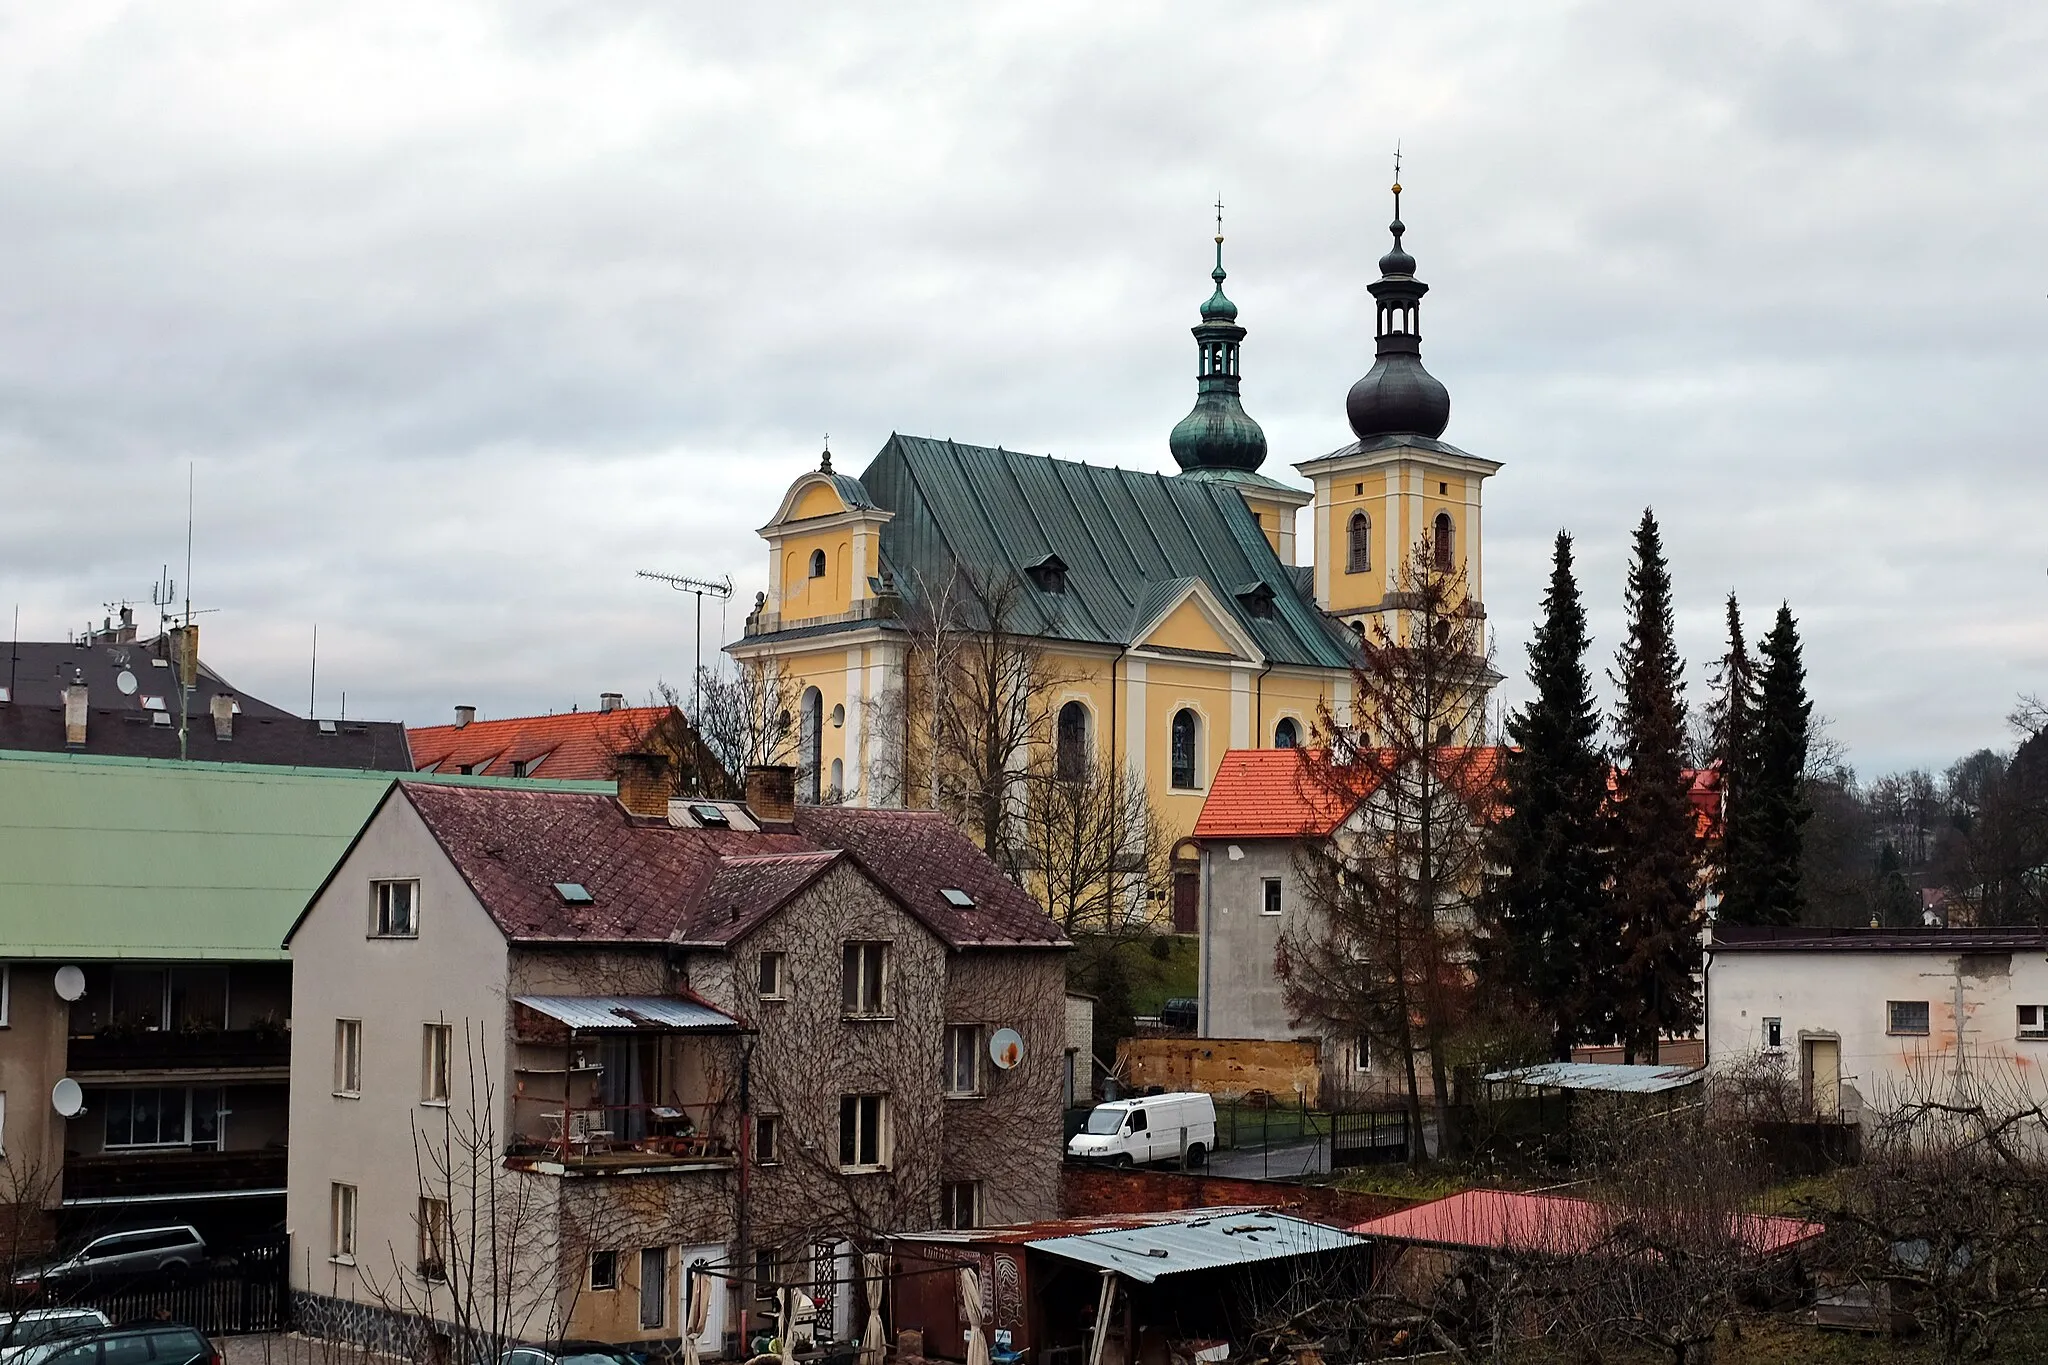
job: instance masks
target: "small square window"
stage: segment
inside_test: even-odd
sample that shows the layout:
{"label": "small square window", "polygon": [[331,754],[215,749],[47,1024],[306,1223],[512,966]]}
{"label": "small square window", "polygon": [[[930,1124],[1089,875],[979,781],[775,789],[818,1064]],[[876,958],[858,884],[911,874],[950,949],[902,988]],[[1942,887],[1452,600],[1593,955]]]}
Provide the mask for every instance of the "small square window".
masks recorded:
{"label": "small square window", "polygon": [[757,970],[757,980],[758,994],[765,999],[785,999],[784,956],[783,952],[765,952],[759,955]]}
{"label": "small square window", "polygon": [[945,1183],[942,1187],[942,1226],[951,1229],[972,1229],[981,1226],[981,1183],[973,1181]]}
{"label": "small square window", "polygon": [[781,1120],[778,1114],[760,1114],[755,1117],[755,1129],[754,1158],[755,1164],[764,1166],[779,1164],[779,1151]]}
{"label": "small square window", "polygon": [[1362,482],[1355,483],[1354,494],[1362,497],[1364,486]]}
{"label": "small square window", "polygon": [[1767,1017],[1762,1020],[1763,1045],[1766,1049],[1775,1050],[1782,1048],[1782,1019],[1775,1017]]}
{"label": "small square window", "polygon": [[2037,1005],[2022,1005],[2018,1007],[2018,1036],[2023,1039],[2048,1039],[2048,1006]]}
{"label": "small square window", "polygon": [[1897,1035],[1911,1035],[1924,1036],[1929,1034],[1929,1002],[1919,1001],[1887,1001],[1888,1019],[1887,1033]]}
{"label": "small square window", "polygon": [[1262,894],[1261,913],[1276,916],[1282,913],[1282,882],[1280,878],[1264,878],[1262,882]]}
{"label": "small square window", "polygon": [[380,937],[416,937],[418,933],[418,881],[373,881],[373,935]]}
{"label": "small square window", "polygon": [[559,882],[554,884],[554,889],[564,904],[575,905],[587,905],[595,903],[593,895],[583,884],[572,882]]}
{"label": "small square window", "polygon": [[1439,486],[1440,495],[1447,495],[1448,491],[1447,482],[1440,481]]}
{"label": "small square window", "polygon": [[612,1291],[617,1289],[619,1284],[618,1273],[619,1253],[615,1250],[602,1250],[591,1253],[589,1277],[589,1286],[592,1291]]}

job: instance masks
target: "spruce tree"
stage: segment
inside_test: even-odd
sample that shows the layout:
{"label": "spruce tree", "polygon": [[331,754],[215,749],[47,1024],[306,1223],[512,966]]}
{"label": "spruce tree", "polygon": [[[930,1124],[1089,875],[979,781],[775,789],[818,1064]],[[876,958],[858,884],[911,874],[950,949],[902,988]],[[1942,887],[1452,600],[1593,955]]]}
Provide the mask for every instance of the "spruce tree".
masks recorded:
{"label": "spruce tree", "polygon": [[1616,997],[1618,1031],[1626,1060],[1655,1059],[1663,1031],[1690,1032],[1700,1024],[1700,1009],[1693,976],[1701,961],[1695,879],[1700,855],[1685,758],[1686,722],[1681,660],[1676,652],[1670,579],[1654,514],[1647,508],[1637,530],[1625,598],[1627,632],[1611,676],[1618,690],[1615,798],[1611,814],[1615,855],[1613,892],[1621,939]]}
{"label": "spruce tree", "polygon": [[1801,878],[1804,825],[1812,813],[1804,789],[1811,711],[1796,625],[1787,605],[1781,604],[1774,626],[1759,646],[1760,664],[1753,738],[1748,759],[1747,789],[1743,798],[1749,839],[1753,839],[1753,854],[1738,872],[1744,905],[1751,918],[1740,922],[1789,925],[1799,922],[1804,906]]}
{"label": "spruce tree", "polygon": [[1605,910],[1607,870],[1601,841],[1607,766],[1598,746],[1600,723],[1585,662],[1589,641],[1585,614],[1573,572],[1571,537],[1560,531],[1555,540],[1553,569],[1541,620],[1527,654],[1535,698],[1509,718],[1506,729],[1512,746],[1501,759],[1503,817],[1496,824],[1492,864],[1500,870],[1489,893],[1487,955],[1491,975],[1526,1011],[1549,1028],[1554,1056],[1568,1060],[1573,1043],[1611,1033],[1612,1021],[1597,1006],[1606,993],[1592,989],[1608,959],[1594,945],[1613,940]]}
{"label": "spruce tree", "polygon": [[1720,794],[1721,817],[1711,856],[1714,888],[1720,898],[1719,920],[1732,923],[1756,923],[1750,890],[1754,885],[1755,842],[1745,800],[1748,765],[1754,743],[1756,682],[1753,663],[1746,645],[1738,601],[1731,591],[1727,600],[1728,649],[1720,661],[1714,682],[1716,694],[1709,706],[1709,751],[1702,759],[1715,771]]}

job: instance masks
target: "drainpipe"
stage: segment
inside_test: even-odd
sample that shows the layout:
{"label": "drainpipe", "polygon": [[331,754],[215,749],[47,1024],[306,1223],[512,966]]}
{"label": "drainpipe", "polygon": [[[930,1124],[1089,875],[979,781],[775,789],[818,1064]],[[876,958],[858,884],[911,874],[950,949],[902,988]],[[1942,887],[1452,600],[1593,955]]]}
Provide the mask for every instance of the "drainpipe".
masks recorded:
{"label": "drainpipe", "polygon": [[1260,737],[1264,734],[1263,719],[1263,681],[1266,675],[1271,672],[1274,666],[1270,659],[1260,671],[1255,681],[1255,722],[1253,740],[1251,747],[1255,749],[1265,747]]}
{"label": "drainpipe", "polygon": [[1211,911],[1211,851],[1205,843],[1199,847],[1198,882],[1198,948],[1200,973],[1199,996],[1199,1038],[1211,1037],[1211,1011],[1212,991],[1211,978],[1213,925]]}
{"label": "drainpipe", "polygon": [[1129,648],[1127,643],[1118,646],[1118,654],[1112,659],[1111,678],[1110,712],[1111,728],[1109,751],[1112,760],[1121,766],[1120,751],[1118,747],[1119,719],[1119,709],[1117,701],[1117,670]]}
{"label": "drainpipe", "polygon": [[738,1096],[739,1130],[736,1146],[739,1162],[737,1189],[735,1237],[738,1278],[741,1286],[738,1317],[739,1347],[743,1358],[747,1353],[749,1311],[753,1299],[751,1280],[752,1273],[750,1201],[751,1189],[751,1062],[759,1033],[750,1033],[743,1047],[740,1067]]}

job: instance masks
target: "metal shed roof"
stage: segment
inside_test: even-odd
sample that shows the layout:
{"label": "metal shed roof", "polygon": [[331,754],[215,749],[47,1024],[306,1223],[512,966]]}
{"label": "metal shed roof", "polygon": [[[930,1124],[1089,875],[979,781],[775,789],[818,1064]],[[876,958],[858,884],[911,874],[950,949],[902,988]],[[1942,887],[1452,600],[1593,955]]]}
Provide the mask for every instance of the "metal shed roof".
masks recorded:
{"label": "metal shed roof", "polygon": [[708,1005],[677,997],[619,996],[519,996],[513,1000],[572,1029],[585,1031],[676,1030],[700,1031],[740,1028],[739,1021]]}
{"label": "metal shed roof", "polygon": [[1704,1075],[1703,1069],[1697,1067],[1598,1063],[1555,1062],[1487,1074],[1488,1082],[1506,1082],[1535,1087],[1615,1093],[1651,1094],[1671,1090],[1698,1082]]}
{"label": "metal shed roof", "polygon": [[1026,1242],[1028,1248],[1118,1273],[1140,1283],[1152,1283],[1165,1276],[1341,1250],[1363,1245],[1362,1239],[1335,1228],[1268,1211],[1228,1211],[1194,1210],[1186,1219]]}

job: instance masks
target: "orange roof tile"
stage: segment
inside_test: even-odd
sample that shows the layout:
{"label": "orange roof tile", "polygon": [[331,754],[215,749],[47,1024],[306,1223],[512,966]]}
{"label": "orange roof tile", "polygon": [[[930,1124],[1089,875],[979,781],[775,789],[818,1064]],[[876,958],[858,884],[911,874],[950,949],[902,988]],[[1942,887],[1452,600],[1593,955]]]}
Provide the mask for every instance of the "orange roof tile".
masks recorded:
{"label": "orange roof tile", "polygon": [[1326,835],[1332,832],[1356,804],[1315,778],[1310,767],[1308,749],[1231,750],[1224,755],[1194,828],[1192,837],[1279,838]]}
{"label": "orange roof tile", "polygon": [[615,777],[612,761],[671,713],[670,707],[654,706],[475,721],[466,724],[407,729],[414,771],[469,772],[479,775],[512,776],[514,763],[527,764],[526,776],[566,780],[607,780]]}

